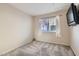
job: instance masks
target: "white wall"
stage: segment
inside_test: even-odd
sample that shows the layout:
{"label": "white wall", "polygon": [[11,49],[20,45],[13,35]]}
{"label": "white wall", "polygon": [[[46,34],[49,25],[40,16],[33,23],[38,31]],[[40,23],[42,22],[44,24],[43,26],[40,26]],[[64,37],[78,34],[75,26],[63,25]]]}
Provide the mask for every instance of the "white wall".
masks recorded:
{"label": "white wall", "polygon": [[0,54],[2,54],[9,51],[14,49],[24,44],[31,42],[33,38],[32,25],[32,17],[26,14],[25,14],[22,12],[6,4],[0,4]]}
{"label": "white wall", "polygon": [[[66,11],[67,13],[68,8],[64,8],[66,9],[63,9],[59,11],[51,13],[38,16],[35,17],[35,39],[39,41],[42,41],[52,43],[61,44],[65,45],[70,46],[70,39],[69,28],[67,24],[66,15]],[[60,20],[59,18],[60,24],[60,37],[57,37],[55,32],[50,33],[52,32],[41,32],[40,29],[39,25],[40,27],[39,22],[39,21],[41,17],[49,17],[50,16],[59,16]]]}
{"label": "white wall", "polygon": [[71,47],[73,50],[75,54],[79,56],[79,25],[71,27],[70,26],[71,36]]}

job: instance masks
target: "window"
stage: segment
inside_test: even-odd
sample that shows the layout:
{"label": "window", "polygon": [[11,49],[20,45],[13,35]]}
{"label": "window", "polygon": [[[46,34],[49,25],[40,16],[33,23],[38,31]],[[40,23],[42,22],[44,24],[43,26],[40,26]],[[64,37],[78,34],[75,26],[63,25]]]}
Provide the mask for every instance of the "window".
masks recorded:
{"label": "window", "polygon": [[58,20],[57,16],[51,16],[53,17],[48,17],[40,18],[40,28],[42,32],[56,32],[57,26],[57,18]]}

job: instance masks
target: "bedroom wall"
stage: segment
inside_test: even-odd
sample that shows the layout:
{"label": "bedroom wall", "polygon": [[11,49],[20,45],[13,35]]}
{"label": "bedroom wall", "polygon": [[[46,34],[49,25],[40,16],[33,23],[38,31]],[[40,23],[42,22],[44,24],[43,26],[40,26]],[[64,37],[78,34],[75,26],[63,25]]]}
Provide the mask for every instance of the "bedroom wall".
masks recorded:
{"label": "bedroom wall", "polygon": [[[64,8],[66,9],[63,9],[59,11],[51,13],[38,16],[33,17],[35,18],[35,39],[39,41],[50,42],[50,43],[63,44],[69,46],[70,44],[70,36],[69,29],[67,24],[66,13],[68,9],[69,8]],[[40,31],[39,22],[39,18],[44,17],[48,16],[46,17],[51,16],[59,16],[60,18],[60,27],[61,31],[60,29],[60,36],[62,37],[57,37],[55,32],[51,33],[43,32]]]}
{"label": "bedroom wall", "polygon": [[17,9],[13,8],[14,7],[7,5],[9,4],[0,4],[0,55],[10,51],[16,48],[21,46],[22,45],[26,44],[32,41],[33,39],[33,33],[32,26],[33,28],[32,24],[33,26],[32,17],[22,12]]}
{"label": "bedroom wall", "polygon": [[75,54],[75,55],[79,56],[79,25],[75,25],[77,26],[70,27],[71,37],[71,41],[70,39],[71,45],[71,47]]}
{"label": "bedroom wall", "polygon": [[[70,42],[71,44],[70,45],[75,54],[75,55],[79,56],[79,25],[74,26],[69,27],[70,29],[70,36],[71,34],[70,38],[71,36]],[[78,10],[79,10],[79,4],[74,4],[76,5]]]}

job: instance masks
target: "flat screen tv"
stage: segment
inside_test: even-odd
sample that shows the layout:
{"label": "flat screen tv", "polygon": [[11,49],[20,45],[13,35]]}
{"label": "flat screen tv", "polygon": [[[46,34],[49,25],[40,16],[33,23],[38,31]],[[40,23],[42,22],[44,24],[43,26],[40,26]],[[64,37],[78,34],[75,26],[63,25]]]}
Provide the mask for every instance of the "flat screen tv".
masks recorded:
{"label": "flat screen tv", "polygon": [[66,17],[67,15],[67,21],[69,26],[73,26],[74,25],[79,24],[79,19],[78,12],[76,6],[72,3],[69,9],[68,10]]}

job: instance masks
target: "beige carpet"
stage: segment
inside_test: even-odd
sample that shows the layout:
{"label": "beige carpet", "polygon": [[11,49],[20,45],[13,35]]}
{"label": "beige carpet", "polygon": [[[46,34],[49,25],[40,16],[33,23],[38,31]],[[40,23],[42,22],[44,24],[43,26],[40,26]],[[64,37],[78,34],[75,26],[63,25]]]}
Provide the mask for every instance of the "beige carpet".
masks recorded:
{"label": "beige carpet", "polygon": [[42,42],[34,41],[32,43],[28,44],[25,45],[16,49],[15,50],[3,55],[4,56],[74,56],[74,54],[70,47],[67,46],[54,44]]}

